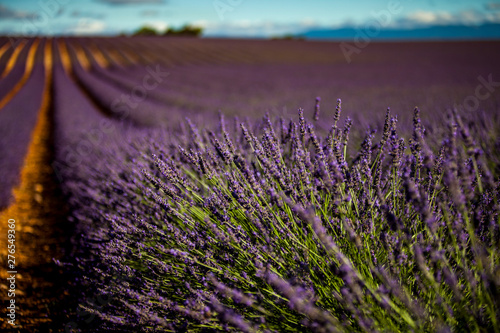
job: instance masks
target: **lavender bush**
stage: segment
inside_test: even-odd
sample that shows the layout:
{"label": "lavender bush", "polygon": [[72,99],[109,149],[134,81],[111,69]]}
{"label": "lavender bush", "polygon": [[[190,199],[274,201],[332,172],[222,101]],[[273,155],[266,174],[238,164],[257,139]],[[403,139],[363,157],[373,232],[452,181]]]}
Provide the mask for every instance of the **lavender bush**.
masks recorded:
{"label": "lavender bush", "polygon": [[[179,132],[127,127],[99,146],[88,162],[66,171],[66,182],[71,183],[75,218],[79,221],[80,244],[95,255],[79,260],[89,282],[111,302],[102,308],[88,303],[84,311],[98,315],[107,324],[101,329],[119,331],[313,331],[317,332],[358,331],[499,331],[500,281],[499,247],[500,233],[498,164],[483,153],[492,149],[486,144],[457,112],[452,113],[442,132],[442,123],[426,130],[420,120],[419,109],[414,110],[413,130],[409,138],[399,137],[396,119],[388,110],[382,132],[368,131],[356,154],[349,154],[350,119],[340,124],[341,103],[339,99],[330,132],[320,133],[299,109],[298,121],[271,120],[268,116],[257,122],[226,122],[221,114],[218,129],[198,128],[188,119]],[[318,98],[314,119],[320,118]]]}

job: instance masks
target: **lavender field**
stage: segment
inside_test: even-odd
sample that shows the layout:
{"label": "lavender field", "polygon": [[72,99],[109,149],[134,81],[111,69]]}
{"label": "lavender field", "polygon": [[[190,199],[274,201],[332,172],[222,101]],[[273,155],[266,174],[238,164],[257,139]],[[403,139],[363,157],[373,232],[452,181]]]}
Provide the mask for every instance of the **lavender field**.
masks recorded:
{"label": "lavender field", "polygon": [[[19,331],[108,332],[407,332],[500,332],[500,42],[373,42],[348,62],[338,43],[315,41],[205,39],[144,37],[84,38],[26,38],[12,46],[7,38],[0,38],[0,214],[2,221],[17,216],[21,224],[18,236],[21,294]],[[2,267],[6,267],[7,253],[1,252]]]}

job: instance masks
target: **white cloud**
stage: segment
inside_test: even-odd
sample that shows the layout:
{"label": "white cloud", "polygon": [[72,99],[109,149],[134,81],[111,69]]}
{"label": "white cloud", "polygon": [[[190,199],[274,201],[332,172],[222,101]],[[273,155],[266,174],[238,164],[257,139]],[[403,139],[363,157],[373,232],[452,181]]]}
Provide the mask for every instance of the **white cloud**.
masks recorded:
{"label": "white cloud", "polygon": [[262,37],[278,36],[288,34],[297,34],[310,29],[321,27],[312,20],[308,20],[296,23],[277,23],[268,21],[258,22],[253,22],[246,20],[224,23],[203,21],[195,22],[194,25],[198,25],[204,28],[204,35],[211,36],[223,36]]}
{"label": "white cloud", "polygon": [[104,31],[106,27],[106,25],[103,21],[99,20],[96,20],[84,18],[78,21],[77,25],[74,26],[69,29],[69,32],[76,35],[87,35],[98,34]]}
{"label": "white cloud", "polygon": [[406,19],[412,22],[418,23],[429,24],[434,24],[439,23],[448,22],[451,20],[452,16],[450,13],[446,12],[436,12],[422,11],[418,11],[408,15]]}
{"label": "white cloud", "polygon": [[395,26],[396,27],[409,27],[437,25],[447,25],[451,24],[458,25],[478,25],[486,23],[500,23],[500,12],[485,12],[473,10],[467,10],[455,13],[443,12],[418,11],[411,13],[404,17],[397,20]]}

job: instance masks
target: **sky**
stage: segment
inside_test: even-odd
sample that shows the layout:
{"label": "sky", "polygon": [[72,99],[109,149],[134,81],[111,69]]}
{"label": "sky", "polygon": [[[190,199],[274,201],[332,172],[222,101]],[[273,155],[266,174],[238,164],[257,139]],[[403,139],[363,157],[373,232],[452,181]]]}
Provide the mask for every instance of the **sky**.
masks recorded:
{"label": "sky", "polygon": [[0,0],[0,34],[9,35],[113,35],[121,33],[130,33],[145,25],[150,26],[162,31],[169,27],[178,28],[186,24],[198,25],[204,28],[204,36],[255,37],[268,37],[300,33],[308,30],[363,26],[375,22],[386,28],[410,28],[454,24],[477,25],[485,23],[500,23],[500,1],[488,0],[362,0],[355,1],[319,0],[306,1],[302,0],[275,1],[263,0],[57,0]]}

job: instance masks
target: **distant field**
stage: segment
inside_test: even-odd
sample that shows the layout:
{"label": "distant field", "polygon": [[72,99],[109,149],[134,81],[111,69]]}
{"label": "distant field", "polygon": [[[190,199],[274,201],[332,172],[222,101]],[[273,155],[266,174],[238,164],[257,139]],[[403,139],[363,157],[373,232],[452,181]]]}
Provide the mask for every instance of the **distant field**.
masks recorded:
{"label": "distant field", "polygon": [[[165,106],[174,109],[212,112],[220,109],[227,114],[261,115],[268,110],[274,110],[279,114],[285,106],[292,115],[298,107],[312,108],[315,96],[321,96],[326,110],[333,110],[337,98],[342,98],[345,109],[355,114],[377,113],[382,118],[387,107],[391,107],[397,114],[409,113],[417,105],[422,109],[424,118],[431,113],[440,113],[474,93],[480,75],[485,78],[492,74],[494,82],[500,74],[500,65],[496,57],[500,48],[500,42],[466,42],[371,43],[358,54],[351,54],[352,61],[349,65],[338,43],[289,41],[163,39],[159,38],[143,38],[139,39],[97,39],[67,40],[69,45],[79,44],[96,58],[100,58],[100,65],[109,66],[107,72],[126,76],[133,72],[135,76],[140,78],[143,72],[132,64],[159,64],[166,67],[171,75],[151,95],[161,95]],[[500,94],[496,88],[491,97],[480,103],[479,109],[498,108]],[[101,78],[113,82],[109,75]]]}

